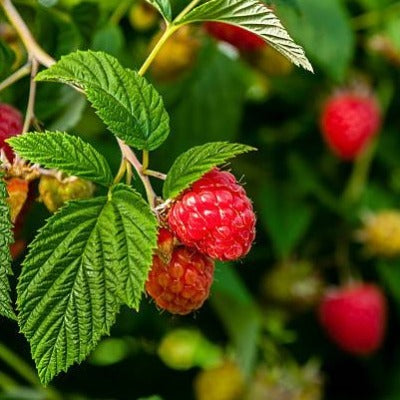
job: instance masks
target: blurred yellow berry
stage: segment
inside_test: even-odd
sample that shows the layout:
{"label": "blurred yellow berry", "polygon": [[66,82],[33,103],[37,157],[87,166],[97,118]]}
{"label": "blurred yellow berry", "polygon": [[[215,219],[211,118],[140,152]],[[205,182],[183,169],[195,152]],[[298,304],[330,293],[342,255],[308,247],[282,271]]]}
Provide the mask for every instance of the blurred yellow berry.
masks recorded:
{"label": "blurred yellow berry", "polygon": [[384,210],[375,214],[369,215],[364,218],[364,226],[357,234],[358,239],[364,243],[366,250],[369,254],[386,257],[394,257],[400,255],[400,212],[396,210]]}
{"label": "blurred yellow berry", "polygon": [[153,28],[157,23],[159,19],[159,15],[155,8],[150,5],[144,1],[137,1],[130,9],[129,16],[129,20],[132,27],[138,31],[146,31]]}
{"label": "blurred yellow berry", "polygon": [[[152,64],[151,71],[155,79],[159,81],[169,81],[177,78],[184,72],[191,68],[196,59],[200,44],[198,39],[193,36],[193,30],[188,26],[184,26],[177,31],[173,36],[168,39],[155,58]],[[159,39],[161,34],[157,34],[151,42],[150,47],[152,49]]]}
{"label": "blurred yellow berry", "polygon": [[241,400],[244,390],[244,380],[241,372],[236,364],[227,360],[225,363],[218,367],[202,371],[197,376],[195,380],[195,391],[197,400]]}

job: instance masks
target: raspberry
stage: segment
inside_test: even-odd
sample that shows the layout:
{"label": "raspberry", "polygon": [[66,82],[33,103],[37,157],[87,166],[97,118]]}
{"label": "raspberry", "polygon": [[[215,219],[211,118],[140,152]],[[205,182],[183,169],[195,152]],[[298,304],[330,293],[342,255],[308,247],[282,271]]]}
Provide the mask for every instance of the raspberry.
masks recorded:
{"label": "raspberry", "polygon": [[190,247],[195,247],[202,253],[212,258],[224,261],[235,260],[247,254],[255,237],[255,216],[251,202],[248,198],[244,189],[237,182],[235,178],[231,173],[214,168],[191,186],[172,206],[168,216],[168,221],[171,229],[181,242]]}
{"label": "raspberry", "polygon": [[347,91],[334,96],[327,101],[324,107],[321,118],[321,127],[323,135],[328,145],[335,154],[341,158],[349,160],[353,159],[360,154],[373,136],[377,134],[381,123],[381,117],[379,108],[376,101],[373,97],[355,92]]}
{"label": "raspberry", "polygon": [[367,252],[371,254],[386,257],[395,257],[400,255],[400,212],[395,210],[385,210],[376,214],[368,216],[365,220],[365,224],[362,230],[358,234],[359,239],[364,242]]}
{"label": "raspberry", "polygon": [[333,341],[341,348],[351,353],[358,355],[367,355],[372,353],[379,348],[383,340],[386,326],[387,312],[387,305],[385,297],[380,288],[371,284],[360,284],[362,283],[329,291],[325,296],[320,305],[319,312],[319,316],[321,323]]}
{"label": "raspberry", "polygon": [[257,35],[237,26],[225,23],[217,22],[206,22],[204,25],[206,30],[210,35],[219,40],[224,41],[230,44],[235,47],[239,50],[244,52],[249,51],[255,51],[260,49],[266,46],[266,42],[262,38]]}
{"label": "raspberry", "polygon": [[21,113],[13,107],[7,104],[0,104],[0,148],[3,149],[8,159],[8,160],[12,161],[14,157],[14,154],[11,148],[5,141],[7,139],[13,136],[17,135],[21,133],[23,128],[23,122]]}
{"label": "raspberry", "polygon": [[19,214],[23,208],[28,196],[29,189],[29,185],[27,181],[22,179],[16,178],[12,178],[7,181],[8,201],[10,208],[10,216],[13,223],[15,223]]}
{"label": "raspberry", "polygon": [[[174,314],[186,315],[195,310],[199,309],[208,297],[213,278],[214,268],[214,263],[209,259],[195,250],[180,245],[173,250],[168,262],[163,261],[158,255],[154,255],[152,268],[146,283],[146,290],[160,308],[164,309]],[[160,232],[166,232],[162,228]]]}

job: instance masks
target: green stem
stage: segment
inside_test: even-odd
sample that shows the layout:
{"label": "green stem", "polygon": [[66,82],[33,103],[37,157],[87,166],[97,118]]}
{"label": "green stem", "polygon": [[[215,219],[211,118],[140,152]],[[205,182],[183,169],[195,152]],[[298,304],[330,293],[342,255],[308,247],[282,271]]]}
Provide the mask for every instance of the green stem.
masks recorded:
{"label": "green stem", "polygon": [[122,158],[118,172],[114,179],[114,184],[116,184],[120,182],[124,176],[127,169],[127,164],[128,164],[125,158]]}
{"label": "green stem", "polygon": [[357,159],[354,165],[352,174],[350,178],[347,186],[343,194],[342,200],[345,207],[353,204],[357,202],[360,198],[364,190],[368,177],[371,166],[375,153],[377,145],[376,140],[373,140],[364,151]]}
{"label": "green stem", "polygon": [[0,91],[1,91],[5,89],[19,80],[26,76],[30,74],[32,66],[31,62],[29,62],[23,66],[16,71],[2,82],[0,84]]}
{"label": "green stem", "polygon": [[181,12],[176,18],[175,17],[174,23],[178,22],[195,7],[201,0],[192,0]]}
{"label": "green stem", "polygon": [[9,366],[29,383],[36,387],[42,388],[41,384],[35,371],[23,360],[17,355],[6,347],[3,343],[0,343],[0,359]]}

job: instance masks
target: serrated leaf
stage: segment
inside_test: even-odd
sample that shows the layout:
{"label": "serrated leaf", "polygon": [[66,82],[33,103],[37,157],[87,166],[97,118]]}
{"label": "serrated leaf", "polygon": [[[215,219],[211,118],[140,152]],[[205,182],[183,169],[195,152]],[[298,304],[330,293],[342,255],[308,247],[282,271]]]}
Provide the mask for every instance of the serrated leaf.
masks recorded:
{"label": "serrated leaf", "polygon": [[118,275],[122,284],[121,293],[124,303],[133,308],[138,309],[141,297],[144,287],[152,262],[152,257],[153,251],[156,247],[157,237],[157,220],[147,204],[139,194],[129,187],[124,185],[118,185],[112,192],[113,201],[109,204],[112,210],[110,210],[109,225],[115,238],[117,247],[116,252],[119,256],[117,265],[119,270]]}
{"label": "serrated leaf", "polygon": [[221,142],[212,142],[201,146],[197,146],[192,148],[178,157],[169,171],[163,187],[163,195],[165,199],[176,197],[193,183],[214,167],[225,162],[229,159],[234,157],[240,154],[255,150],[256,149],[246,145],[233,143]]}
{"label": "serrated leaf", "polygon": [[111,170],[105,158],[90,145],[78,137],[60,132],[34,132],[13,137],[8,140],[14,150],[23,158],[33,163],[40,164],[47,168],[52,168],[57,169],[71,175],[78,176],[108,187],[113,181]]}
{"label": "serrated leaf", "polygon": [[161,14],[166,21],[170,22],[172,18],[172,14],[171,5],[169,0],[145,0],[149,3],[155,7]]}
{"label": "serrated leaf", "polygon": [[[30,342],[32,353],[42,382],[46,384],[57,374],[68,369],[73,363],[82,361],[95,346],[103,335],[108,334],[123,301],[121,294],[125,293],[127,273],[120,275],[129,265],[132,278],[137,280],[133,286],[130,303],[138,304],[152,259],[152,250],[156,242],[156,222],[154,217],[149,218],[150,210],[146,211],[138,194],[126,186],[118,185],[107,196],[83,201],[70,202],[56,214],[51,217],[30,246],[30,251],[24,262],[18,286],[18,295],[19,323],[22,331]],[[132,240],[141,246],[133,248]],[[127,241],[131,244],[127,253]],[[126,201],[131,202],[128,207]]]}
{"label": "serrated leaf", "polygon": [[195,8],[179,21],[178,24],[183,24],[195,22],[212,21],[218,21],[223,22],[241,27],[260,36],[269,44],[295,64],[309,71],[314,71],[302,48],[295,43],[272,10],[264,4],[258,0],[212,0]]}
{"label": "serrated leaf", "polygon": [[12,274],[11,263],[12,260],[10,252],[10,246],[14,241],[10,216],[9,206],[7,200],[8,195],[5,181],[3,179],[3,173],[0,171],[0,315],[4,316],[8,318],[15,319],[15,314],[12,306],[12,302],[10,296],[10,286],[8,276]]}
{"label": "serrated leaf", "polygon": [[83,89],[100,117],[112,132],[127,144],[138,149],[153,150],[161,145],[169,134],[169,119],[161,97],[150,83],[136,72],[123,67],[115,58],[102,52],[86,51],[79,51],[62,57],[60,61],[48,69],[38,74],[36,79],[40,81],[53,81],[67,83]]}

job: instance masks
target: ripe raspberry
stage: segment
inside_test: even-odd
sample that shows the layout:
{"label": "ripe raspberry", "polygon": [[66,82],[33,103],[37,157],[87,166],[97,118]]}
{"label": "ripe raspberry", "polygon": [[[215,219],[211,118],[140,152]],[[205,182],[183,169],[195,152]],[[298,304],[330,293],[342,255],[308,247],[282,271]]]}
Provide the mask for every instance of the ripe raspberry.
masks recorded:
{"label": "ripe raspberry", "polygon": [[237,26],[225,23],[217,22],[206,22],[204,25],[206,30],[210,35],[219,40],[224,41],[230,44],[235,47],[239,50],[244,52],[249,51],[255,51],[260,49],[266,46],[266,42],[262,38],[257,35]]}
{"label": "ripe raspberry", "polygon": [[324,107],[321,118],[321,127],[323,135],[328,145],[335,154],[344,159],[352,160],[361,153],[371,138],[378,133],[381,122],[380,110],[376,101],[373,97],[355,92],[347,91],[334,96],[327,101]]}
{"label": "ripe raspberry", "polygon": [[387,311],[387,305],[385,297],[379,287],[369,284],[357,284],[350,286],[332,290],[326,294],[320,305],[319,312],[319,316],[321,323],[333,341],[341,348],[351,353],[358,355],[367,355],[372,353],[379,348],[383,340],[386,327]]}
{"label": "ripe raspberry", "polygon": [[[182,246],[173,249],[169,262],[164,262],[162,258],[154,254],[152,267],[146,285],[146,289],[148,293],[154,300],[159,307],[175,314],[185,315],[201,307],[204,302],[208,297],[213,278],[214,268],[214,263],[208,258],[195,250]],[[160,232],[166,232],[162,228]]]}
{"label": "ripe raspberry", "polygon": [[12,161],[14,157],[14,154],[11,148],[5,141],[7,139],[13,136],[17,135],[21,133],[23,128],[23,122],[21,113],[13,107],[7,104],[0,104],[0,149],[3,149],[8,159]]}
{"label": "ripe raspberry", "polygon": [[248,253],[255,236],[255,216],[251,202],[242,186],[238,184],[235,178],[231,173],[214,168],[191,186],[173,205],[168,216],[168,222],[173,232],[181,242],[190,247],[195,247],[202,253],[214,259],[225,261],[238,259]]}
{"label": "ripe raspberry", "polygon": [[400,255],[400,212],[395,210],[385,210],[376,214],[370,215],[365,218],[365,223],[363,229],[358,234],[359,239],[364,242],[367,252],[371,254],[386,257],[395,257]]}

